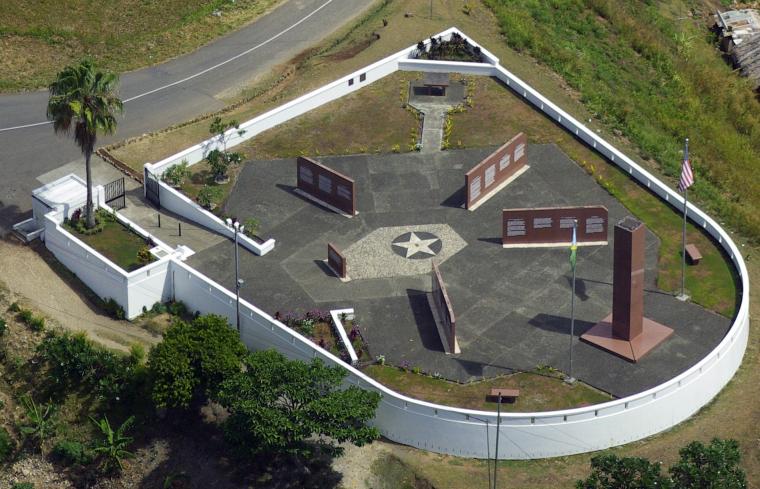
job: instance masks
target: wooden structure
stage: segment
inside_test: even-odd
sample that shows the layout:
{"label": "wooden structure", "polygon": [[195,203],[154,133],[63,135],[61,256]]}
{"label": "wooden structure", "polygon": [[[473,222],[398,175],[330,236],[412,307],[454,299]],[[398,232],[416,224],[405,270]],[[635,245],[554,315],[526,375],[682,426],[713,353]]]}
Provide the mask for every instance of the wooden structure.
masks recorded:
{"label": "wooden structure", "polygon": [[501,402],[514,403],[520,394],[519,389],[491,388],[487,401],[492,402],[499,402],[499,397],[501,397]]}
{"label": "wooden structure", "polygon": [[698,249],[695,244],[687,244],[685,248],[686,254],[687,259],[691,265],[697,265],[702,258],[701,252]]}

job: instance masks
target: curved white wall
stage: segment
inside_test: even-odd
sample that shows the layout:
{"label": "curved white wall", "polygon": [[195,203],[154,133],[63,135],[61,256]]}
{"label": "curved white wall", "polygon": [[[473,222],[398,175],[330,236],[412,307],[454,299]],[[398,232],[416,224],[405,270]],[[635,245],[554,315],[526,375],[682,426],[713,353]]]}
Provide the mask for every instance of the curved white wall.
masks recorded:
{"label": "curved white wall", "polygon": [[[749,328],[749,283],[746,267],[741,254],[725,230],[693,204],[689,204],[689,216],[722,246],[740,277],[741,299],[737,314],[728,333],[718,346],[688,371],[648,391],[603,404],[583,408],[541,413],[507,413],[502,416],[500,459],[524,459],[559,456],[602,449],[641,439],[672,427],[692,415],[709,402],[730,380],[740,365],[747,344]],[[453,408],[411,399],[388,389],[291,330],[250,304],[242,301],[241,337],[250,349],[276,348],[290,357],[305,360],[320,357],[330,364],[340,364],[349,371],[348,383],[381,392],[382,398],[374,423],[387,438],[397,442],[441,453],[483,458],[494,455],[496,413]],[[473,64],[412,60],[406,59],[413,46],[390,57],[243,124],[255,134],[352,91],[362,84],[347,90],[346,80],[365,72],[372,73],[367,83],[397,70],[449,71],[496,76],[529,102],[577,136],[673,206],[680,207],[683,201],[677,193],[554,104],[498,64],[498,59],[484,50],[488,63]],[[173,272],[176,298],[196,311],[226,315],[235,324],[235,303],[233,294],[183,263],[173,259]],[[199,160],[212,140],[155,164],[159,173],[184,157]],[[456,29],[450,29],[440,34],[445,37]]]}

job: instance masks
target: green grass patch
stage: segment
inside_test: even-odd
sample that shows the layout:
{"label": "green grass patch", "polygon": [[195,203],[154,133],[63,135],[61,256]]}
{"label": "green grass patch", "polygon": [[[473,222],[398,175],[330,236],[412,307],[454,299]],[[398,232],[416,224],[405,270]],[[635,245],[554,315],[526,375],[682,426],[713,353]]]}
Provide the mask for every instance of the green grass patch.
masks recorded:
{"label": "green grass patch", "polygon": [[636,145],[642,158],[656,161],[666,176],[678,178],[684,137],[691,137],[691,157],[696,177],[693,193],[709,211],[717,214],[752,240],[760,240],[760,180],[756,177],[760,162],[760,104],[748,81],[735,75],[716,50],[714,38],[707,29],[714,8],[701,2],[609,2],[574,0],[559,0],[552,2],[484,0],[496,15],[507,45],[517,50],[528,53],[560,75],[579,95],[586,107],[607,126],[619,131]]}
{"label": "green grass patch", "polygon": [[[0,91],[40,88],[46,86],[60,69],[86,56],[93,58],[100,67],[118,72],[126,71],[158,63],[195,49],[217,37],[250,22],[277,4],[279,0],[164,0],[160,1],[116,0],[105,2],[83,2],[75,0],[46,1],[4,0],[0,5],[0,43],[3,55],[0,59]],[[216,10],[222,12],[221,16],[211,15]]]}
{"label": "green grass patch", "polygon": [[485,400],[491,388],[508,388],[520,390],[520,395],[516,402],[502,404],[502,410],[506,412],[527,412],[561,410],[606,402],[614,399],[609,395],[580,382],[568,386],[555,372],[523,372],[497,377],[483,381],[461,384],[416,373],[395,367],[382,365],[372,365],[364,368],[364,373],[402,394],[418,399],[451,406],[483,410],[496,411],[496,404]]}
{"label": "green grass patch", "polygon": [[92,234],[80,234],[70,225],[66,225],[66,229],[86,244],[99,252],[121,268],[128,272],[138,269],[155,260],[151,254],[149,259],[141,259],[138,255],[142,253],[145,257],[145,250],[150,248],[150,244],[142,237],[116,220],[101,217],[103,225],[102,231]]}
{"label": "green grass patch", "polygon": [[410,467],[393,454],[385,454],[374,461],[371,467],[372,474],[377,478],[378,484],[377,489],[433,489],[433,486],[428,481],[421,477]]}

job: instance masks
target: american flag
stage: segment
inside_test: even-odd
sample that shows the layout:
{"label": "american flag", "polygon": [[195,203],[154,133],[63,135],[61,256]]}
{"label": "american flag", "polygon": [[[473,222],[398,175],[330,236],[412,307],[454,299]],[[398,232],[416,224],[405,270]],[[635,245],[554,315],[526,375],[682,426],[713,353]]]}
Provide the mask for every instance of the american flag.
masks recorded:
{"label": "american flag", "polygon": [[694,182],[694,177],[692,169],[690,163],[689,159],[688,144],[688,139],[686,139],[684,153],[684,157],[681,170],[680,180],[678,186],[679,191],[683,192],[691,186]]}

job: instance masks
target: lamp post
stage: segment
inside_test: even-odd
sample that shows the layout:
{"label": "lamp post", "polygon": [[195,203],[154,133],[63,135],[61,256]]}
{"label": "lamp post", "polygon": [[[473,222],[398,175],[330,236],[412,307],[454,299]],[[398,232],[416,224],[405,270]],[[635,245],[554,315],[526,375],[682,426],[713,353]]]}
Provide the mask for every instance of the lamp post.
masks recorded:
{"label": "lamp post", "polygon": [[498,457],[499,442],[500,422],[500,408],[502,400],[501,392],[499,392],[497,398],[497,421],[496,436],[495,451],[494,464],[493,485],[494,489],[497,487],[496,483],[497,479]]}
{"label": "lamp post", "polygon": [[228,226],[234,227],[234,233],[235,241],[234,239],[235,253],[235,279],[236,301],[236,327],[238,332],[240,332],[240,289],[245,281],[239,278],[239,264],[238,241],[238,237],[239,233],[244,231],[244,226],[241,226],[237,220],[234,221],[228,217],[226,220]]}

